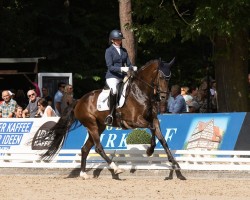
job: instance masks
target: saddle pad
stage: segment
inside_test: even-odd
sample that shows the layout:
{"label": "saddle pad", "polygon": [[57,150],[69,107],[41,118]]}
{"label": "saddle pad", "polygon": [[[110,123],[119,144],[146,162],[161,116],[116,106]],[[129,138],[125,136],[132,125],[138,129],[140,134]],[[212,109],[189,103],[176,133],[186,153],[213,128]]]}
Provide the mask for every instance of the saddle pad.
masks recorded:
{"label": "saddle pad", "polygon": [[[110,90],[111,89],[105,90],[103,89],[101,93],[99,95],[97,101],[97,110],[100,111],[105,111],[109,110],[108,101]],[[128,81],[127,81],[124,86],[123,89],[120,99],[118,103],[117,108],[121,108],[124,104],[125,100],[125,96],[126,90],[128,83]]]}

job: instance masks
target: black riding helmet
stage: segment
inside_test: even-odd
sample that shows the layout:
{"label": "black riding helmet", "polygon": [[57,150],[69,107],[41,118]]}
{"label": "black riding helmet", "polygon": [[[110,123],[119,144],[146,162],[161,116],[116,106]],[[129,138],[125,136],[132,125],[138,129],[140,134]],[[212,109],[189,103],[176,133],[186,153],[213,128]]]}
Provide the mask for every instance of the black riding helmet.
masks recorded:
{"label": "black riding helmet", "polygon": [[110,33],[109,38],[110,42],[112,39],[118,39],[119,40],[124,39],[122,32],[119,30],[112,30]]}

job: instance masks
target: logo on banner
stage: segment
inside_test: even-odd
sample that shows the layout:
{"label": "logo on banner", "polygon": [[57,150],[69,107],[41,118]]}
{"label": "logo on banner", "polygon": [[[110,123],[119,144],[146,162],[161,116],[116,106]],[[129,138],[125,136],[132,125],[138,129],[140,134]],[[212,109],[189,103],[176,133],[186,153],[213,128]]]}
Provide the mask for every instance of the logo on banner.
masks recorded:
{"label": "logo on banner", "polygon": [[37,131],[34,136],[32,142],[32,147],[31,145],[32,150],[43,150],[48,149],[53,139],[53,138],[46,136],[49,131],[49,130],[57,123],[53,121],[49,121],[45,123],[37,130]]}

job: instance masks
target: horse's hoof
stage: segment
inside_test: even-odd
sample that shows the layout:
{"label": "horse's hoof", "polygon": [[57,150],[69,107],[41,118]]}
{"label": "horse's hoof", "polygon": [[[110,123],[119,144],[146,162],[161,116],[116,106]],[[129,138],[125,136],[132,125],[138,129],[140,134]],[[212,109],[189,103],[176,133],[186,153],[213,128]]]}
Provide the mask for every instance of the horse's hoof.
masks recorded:
{"label": "horse's hoof", "polygon": [[148,157],[153,156],[151,155],[155,152],[153,151],[152,151],[150,147],[148,147],[146,153]]}
{"label": "horse's hoof", "polygon": [[123,169],[117,168],[118,169],[114,170],[114,172],[116,175],[119,174],[123,173],[125,171]]}
{"label": "horse's hoof", "polygon": [[87,174],[86,172],[82,172],[81,170],[80,174],[80,178],[81,177],[85,180],[90,179],[90,178]]}

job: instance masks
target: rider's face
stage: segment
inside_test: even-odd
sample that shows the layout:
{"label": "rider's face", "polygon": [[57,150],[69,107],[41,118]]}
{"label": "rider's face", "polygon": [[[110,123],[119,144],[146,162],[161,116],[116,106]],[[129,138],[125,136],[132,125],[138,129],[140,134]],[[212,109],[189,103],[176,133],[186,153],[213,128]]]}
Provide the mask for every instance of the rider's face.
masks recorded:
{"label": "rider's face", "polygon": [[120,46],[122,42],[123,41],[118,39],[114,39],[112,40],[113,44],[114,44],[118,46]]}

